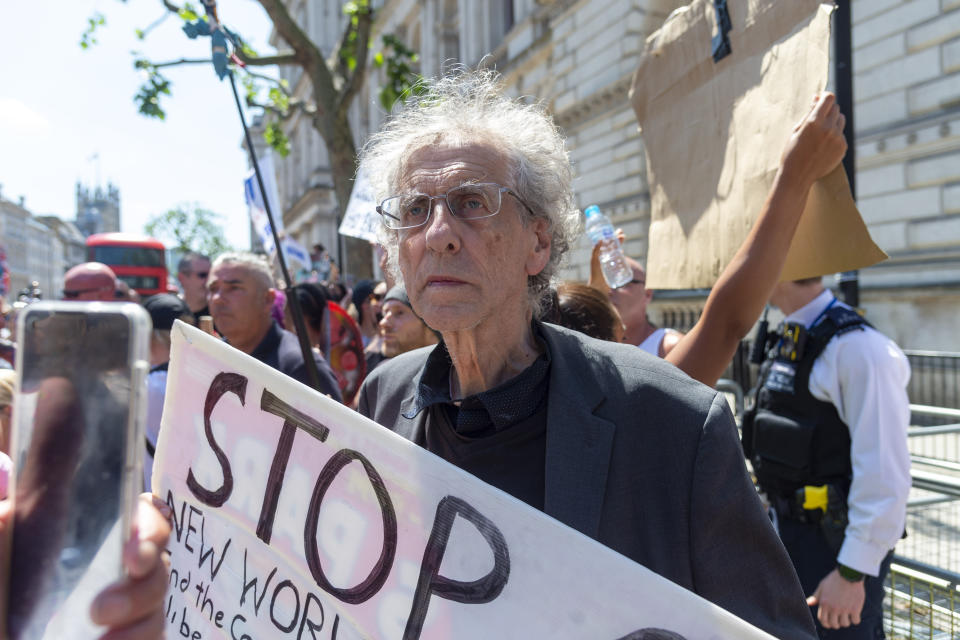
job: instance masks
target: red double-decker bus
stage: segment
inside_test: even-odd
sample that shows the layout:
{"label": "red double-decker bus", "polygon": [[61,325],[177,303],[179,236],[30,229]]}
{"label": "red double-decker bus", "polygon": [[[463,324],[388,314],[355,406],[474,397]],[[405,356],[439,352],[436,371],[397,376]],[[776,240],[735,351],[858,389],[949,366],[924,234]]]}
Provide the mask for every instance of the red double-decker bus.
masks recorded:
{"label": "red double-decker bus", "polygon": [[108,265],[118,277],[143,296],[166,292],[168,273],[165,261],[165,246],[159,241],[150,237],[127,233],[103,233],[90,235],[86,240],[88,260]]}

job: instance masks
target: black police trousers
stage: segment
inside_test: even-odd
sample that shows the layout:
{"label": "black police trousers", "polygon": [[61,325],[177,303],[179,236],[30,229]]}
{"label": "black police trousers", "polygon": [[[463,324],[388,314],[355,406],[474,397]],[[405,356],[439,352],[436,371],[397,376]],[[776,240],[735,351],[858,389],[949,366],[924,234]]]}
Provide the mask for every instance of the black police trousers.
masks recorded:
{"label": "black police trousers", "polygon": [[[830,548],[818,523],[803,523],[793,519],[781,518],[778,522],[781,539],[798,574],[804,593],[808,597],[814,593],[821,580],[836,568],[837,552]],[[821,640],[872,640],[886,638],[882,626],[883,583],[888,573],[893,552],[891,551],[882,562],[879,577],[865,576],[865,601],[859,625],[838,629],[824,629],[817,619],[817,607],[810,607]]]}

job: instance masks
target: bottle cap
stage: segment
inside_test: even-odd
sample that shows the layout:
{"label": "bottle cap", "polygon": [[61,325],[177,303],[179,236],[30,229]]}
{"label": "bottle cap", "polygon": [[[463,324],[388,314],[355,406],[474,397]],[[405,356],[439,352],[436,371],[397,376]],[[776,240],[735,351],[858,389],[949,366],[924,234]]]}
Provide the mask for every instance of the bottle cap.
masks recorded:
{"label": "bottle cap", "polygon": [[596,215],[601,213],[597,205],[591,205],[584,209],[584,214],[586,218]]}

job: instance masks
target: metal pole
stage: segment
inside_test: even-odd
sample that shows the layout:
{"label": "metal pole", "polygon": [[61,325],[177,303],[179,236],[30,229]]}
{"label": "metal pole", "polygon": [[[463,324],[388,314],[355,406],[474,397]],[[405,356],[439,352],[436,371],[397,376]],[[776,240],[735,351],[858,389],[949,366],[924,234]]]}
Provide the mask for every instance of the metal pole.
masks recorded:
{"label": "metal pole", "polygon": [[[344,238],[339,230],[342,220],[339,211],[336,216],[336,226],[335,230],[337,243],[337,257],[339,272],[342,281],[346,282],[346,267]],[[340,206],[339,197],[337,197],[337,202],[338,212]]]}
{"label": "metal pole", "polygon": [[228,74],[243,129],[247,146],[265,208],[270,224],[278,260],[286,286],[285,292],[290,305],[298,339],[310,383],[313,388],[320,392],[319,375],[308,338],[299,300],[293,287],[293,283],[287,268],[281,242],[266,192],[261,172],[252,140],[245,118],[237,89],[233,72]]}
{"label": "metal pole", "polygon": [[[857,196],[855,163],[856,157],[854,126],[853,75],[851,0],[837,0],[833,28],[834,83],[838,106],[846,118],[844,134],[848,145],[848,151],[842,162],[855,200]],[[853,307],[859,307],[859,288],[858,271],[847,271],[838,275],[841,293],[845,302]]]}

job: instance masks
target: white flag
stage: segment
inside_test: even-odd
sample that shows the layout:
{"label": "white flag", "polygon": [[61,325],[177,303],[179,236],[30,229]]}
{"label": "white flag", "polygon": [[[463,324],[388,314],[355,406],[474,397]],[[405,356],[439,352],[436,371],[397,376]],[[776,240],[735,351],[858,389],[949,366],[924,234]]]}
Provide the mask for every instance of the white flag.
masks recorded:
{"label": "white flag", "polygon": [[[281,238],[284,254],[287,261],[294,260],[305,266],[310,266],[309,253],[303,246],[284,234],[282,212],[278,205],[278,197],[272,155],[268,154],[259,159],[261,173],[269,204],[277,225],[277,233]],[[244,181],[245,196],[253,226],[266,252],[272,259],[276,259],[276,249],[270,223],[263,196],[260,191],[255,172],[252,168]]]}

